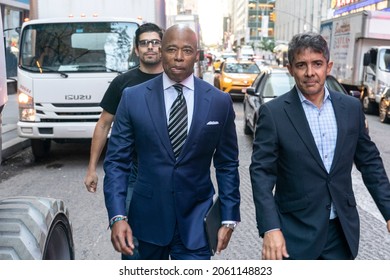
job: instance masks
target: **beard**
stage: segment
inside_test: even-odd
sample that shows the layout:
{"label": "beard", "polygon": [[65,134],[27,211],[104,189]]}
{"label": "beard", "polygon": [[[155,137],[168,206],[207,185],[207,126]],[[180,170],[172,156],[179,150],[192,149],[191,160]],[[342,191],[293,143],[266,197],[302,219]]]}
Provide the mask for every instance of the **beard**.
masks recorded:
{"label": "beard", "polygon": [[159,64],[161,60],[160,56],[157,54],[155,55],[145,55],[141,57],[140,56],[140,61],[141,61],[146,65],[152,65],[150,66],[154,65]]}

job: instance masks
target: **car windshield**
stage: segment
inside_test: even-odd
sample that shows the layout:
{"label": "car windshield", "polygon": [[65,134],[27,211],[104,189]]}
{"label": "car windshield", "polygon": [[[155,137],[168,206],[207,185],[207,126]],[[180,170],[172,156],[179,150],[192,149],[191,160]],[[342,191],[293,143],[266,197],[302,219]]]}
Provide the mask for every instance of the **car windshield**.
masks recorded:
{"label": "car windshield", "polygon": [[252,63],[226,63],[224,71],[226,73],[234,73],[253,74],[257,74],[260,72],[258,67],[256,64]]}
{"label": "car windshield", "polygon": [[390,72],[390,49],[382,49],[379,54],[379,68],[384,71],[389,72]]}
{"label": "car windshield", "polygon": [[267,80],[264,87],[264,97],[276,97],[281,95],[291,90],[295,84],[293,77],[286,72],[286,73],[271,74]]}

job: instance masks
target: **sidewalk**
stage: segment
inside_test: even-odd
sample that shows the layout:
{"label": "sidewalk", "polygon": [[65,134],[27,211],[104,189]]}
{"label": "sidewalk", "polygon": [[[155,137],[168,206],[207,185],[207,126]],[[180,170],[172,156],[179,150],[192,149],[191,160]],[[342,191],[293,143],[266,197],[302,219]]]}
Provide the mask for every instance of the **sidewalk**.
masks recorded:
{"label": "sidewalk", "polygon": [[2,127],[2,143],[1,160],[3,161],[11,157],[16,153],[21,150],[30,146],[30,142],[29,139],[17,137],[17,131],[16,124],[3,124]]}

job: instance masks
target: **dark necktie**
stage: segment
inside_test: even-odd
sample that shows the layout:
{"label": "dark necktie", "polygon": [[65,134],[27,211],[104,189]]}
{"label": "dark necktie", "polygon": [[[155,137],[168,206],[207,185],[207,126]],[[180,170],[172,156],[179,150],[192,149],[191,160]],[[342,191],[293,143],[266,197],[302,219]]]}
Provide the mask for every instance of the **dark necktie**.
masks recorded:
{"label": "dark necktie", "polygon": [[168,130],[175,157],[177,158],[179,155],[182,147],[186,139],[187,135],[187,127],[188,123],[187,112],[187,107],[185,99],[183,93],[183,85],[179,84],[172,85],[176,90],[178,94],[177,98],[175,100],[172,105],[170,112]]}

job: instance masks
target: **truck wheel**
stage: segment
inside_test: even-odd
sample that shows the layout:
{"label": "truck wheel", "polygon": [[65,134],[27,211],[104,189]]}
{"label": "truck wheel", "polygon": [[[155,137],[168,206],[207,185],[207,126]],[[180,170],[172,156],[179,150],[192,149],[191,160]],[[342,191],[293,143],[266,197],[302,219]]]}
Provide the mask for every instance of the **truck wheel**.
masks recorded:
{"label": "truck wheel", "polygon": [[362,101],[363,109],[364,113],[369,114],[376,114],[378,110],[377,105],[376,103],[370,101],[367,95],[368,94],[365,94]]}
{"label": "truck wheel", "polygon": [[389,123],[390,121],[390,119],[388,117],[388,112],[389,106],[387,104],[386,100],[382,99],[379,105],[379,118],[382,123]]}
{"label": "truck wheel", "polygon": [[45,157],[49,154],[51,145],[51,140],[49,139],[44,140],[38,139],[31,139],[31,144],[32,152],[34,156],[35,160],[39,160]]}
{"label": "truck wheel", "polygon": [[62,200],[50,198],[28,197],[13,197],[0,200],[0,259],[17,260],[74,260],[74,248],[71,224],[69,220],[69,213]]}

